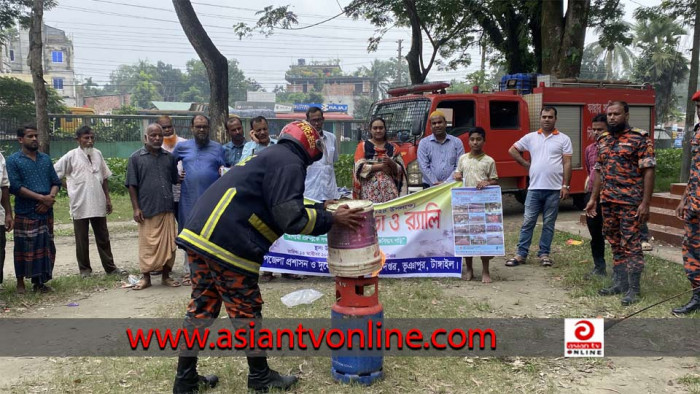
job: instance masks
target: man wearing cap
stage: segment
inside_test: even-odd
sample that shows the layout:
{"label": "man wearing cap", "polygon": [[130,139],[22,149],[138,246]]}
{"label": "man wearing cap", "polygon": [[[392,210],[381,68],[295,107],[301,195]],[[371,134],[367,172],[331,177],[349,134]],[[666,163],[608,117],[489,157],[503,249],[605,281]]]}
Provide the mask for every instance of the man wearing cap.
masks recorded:
{"label": "man wearing cap", "polygon": [[[538,257],[542,266],[547,267],[553,264],[550,254],[560,199],[566,199],[569,193],[571,174],[571,160],[573,152],[570,138],[556,129],[557,111],[555,107],[546,106],[541,109],[540,116],[541,129],[528,133],[510,147],[509,153],[519,164],[528,169],[530,179],[525,204],[524,218],[519,237],[516,255],[512,258],[506,261],[506,266],[516,266],[526,262],[535,227],[538,218],[541,212],[543,219],[543,225],[539,245]],[[522,155],[523,151],[528,151],[531,157],[530,161],[525,160]]]}
{"label": "man wearing cap", "polygon": [[[685,271],[693,289],[693,294],[689,302],[684,306],[671,310],[675,314],[686,314],[700,309],[700,122],[694,126],[691,142],[691,159],[690,174],[686,189],[676,210],[676,214],[679,219],[684,221],[685,234],[682,245],[683,258]],[[695,103],[696,113],[700,118],[700,90],[691,97]]]}
{"label": "man wearing cap", "polygon": [[[243,159],[207,189],[198,200],[183,230],[177,238],[177,244],[186,249],[192,272],[192,292],[184,324],[185,329],[190,331],[207,327],[217,318],[223,303],[235,328],[244,325],[238,318],[249,319],[260,318],[263,302],[258,284],[259,270],[265,255],[274,241],[284,234],[320,235],[327,233],[335,224],[353,229],[360,228],[363,217],[359,208],[349,209],[346,204],[332,214],[325,210],[324,204],[304,205],[303,193],[307,167],[323,157],[323,144],[320,134],[306,121],[296,121],[285,126],[280,135],[279,144],[271,145],[260,153]],[[272,389],[287,389],[297,381],[296,376],[283,376],[269,368],[265,355],[251,351],[247,358],[249,368],[248,388],[255,391],[268,391]],[[199,376],[196,369],[198,359],[191,353],[182,353],[179,358],[173,393],[198,392],[200,383],[214,388],[219,379],[214,376]]]}
{"label": "man wearing cap", "polygon": [[425,188],[429,187],[453,180],[453,175],[457,167],[459,157],[465,153],[462,141],[458,138],[447,134],[446,129],[447,126],[445,114],[440,110],[436,110],[430,114],[429,120],[430,122],[432,133],[429,137],[420,140],[417,153],[418,161],[423,177],[423,185]]}
{"label": "man wearing cap", "polygon": [[614,101],[609,103],[606,111],[608,127],[598,138],[599,151],[592,195],[586,207],[588,217],[596,217],[597,200],[600,201],[603,218],[603,231],[611,247],[613,258],[613,286],[599,290],[599,294],[605,296],[623,294],[622,305],[627,306],[637,302],[640,295],[640,281],[645,262],[641,244],[641,225],[647,221],[649,216],[649,207],[653,191],[656,161],[654,155],[653,143],[647,131],[631,127],[629,123],[629,105],[622,101]]}

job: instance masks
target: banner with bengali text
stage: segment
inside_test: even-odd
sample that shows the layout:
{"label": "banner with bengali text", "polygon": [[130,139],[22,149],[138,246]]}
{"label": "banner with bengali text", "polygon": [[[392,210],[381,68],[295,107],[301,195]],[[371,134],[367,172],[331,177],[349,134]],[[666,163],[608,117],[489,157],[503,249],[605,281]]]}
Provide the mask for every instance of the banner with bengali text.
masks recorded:
{"label": "banner with bengali text", "polygon": [[[461,257],[455,257],[451,201],[451,188],[461,186],[456,182],[431,188],[384,203],[374,205],[374,214],[380,248],[386,256],[386,262],[379,276],[384,277],[461,277]],[[321,276],[330,276],[327,261],[327,236],[290,235],[286,234],[272,245],[262,267],[262,271]]]}

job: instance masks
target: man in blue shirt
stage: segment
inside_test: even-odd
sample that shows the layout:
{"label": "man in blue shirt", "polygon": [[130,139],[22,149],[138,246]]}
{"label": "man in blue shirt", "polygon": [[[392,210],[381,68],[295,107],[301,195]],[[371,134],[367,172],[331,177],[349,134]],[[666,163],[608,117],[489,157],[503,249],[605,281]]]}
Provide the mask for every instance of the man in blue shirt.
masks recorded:
{"label": "man in blue shirt", "polygon": [[254,118],[250,121],[252,141],[247,142],[244,146],[241,160],[253,155],[258,154],[263,150],[269,146],[277,143],[277,140],[270,138],[268,123],[266,118],[262,116],[259,116]]}
{"label": "man in blue shirt", "polygon": [[196,115],[191,122],[191,129],[194,139],[178,143],[172,153],[176,162],[181,161],[185,175],[181,185],[181,195],[177,213],[178,225],[178,232],[181,231],[196,201],[207,188],[218,179],[220,175],[219,171],[221,167],[225,166],[224,149],[218,142],[211,141],[209,136],[210,132],[209,119],[203,115]]}
{"label": "man in blue shirt", "polygon": [[17,292],[21,294],[25,293],[24,277],[31,278],[34,292],[46,293],[54,290],[45,284],[52,278],[56,250],[53,238],[53,205],[61,184],[49,156],[39,151],[37,126],[28,125],[17,130],[17,136],[22,149],[7,158],[7,169],[10,182],[10,192],[15,195],[14,254],[15,271],[17,279]]}
{"label": "man in blue shirt", "polygon": [[447,134],[446,129],[447,124],[445,114],[441,111],[437,110],[430,114],[430,120],[432,135],[422,139],[419,143],[417,154],[418,161],[423,177],[424,187],[429,187],[453,180],[453,174],[457,167],[458,159],[464,152],[464,146],[462,142],[459,138]]}
{"label": "man in blue shirt", "polygon": [[245,142],[245,138],[241,119],[237,115],[233,115],[226,121],[226,129],[231,141],[223,145],[225,154],[226,166],[229,167],[236,165],[241,159]]}

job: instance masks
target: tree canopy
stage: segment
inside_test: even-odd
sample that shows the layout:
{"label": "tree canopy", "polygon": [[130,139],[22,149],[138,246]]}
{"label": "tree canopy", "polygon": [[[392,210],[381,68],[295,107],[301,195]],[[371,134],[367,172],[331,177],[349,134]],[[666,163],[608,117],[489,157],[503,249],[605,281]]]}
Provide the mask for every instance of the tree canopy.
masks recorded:
{"label": "tree canopy", "polygon": [[[33,87],[31,83],[25,82],[13,77],[0,77],[0,119],[8,120],[13,119],[18,123],[34,122],[35,118],[35,100]],[[53,113],[60,113],[67,112],[66,108],[63,104],[61,98],[53,88],[47,88],[48,92],[48,112]]]}
{"label": "tree canopy", "polygon": [[[185,72],[161,61],[154,64],[143,60],[131,65],[122,65],[110,74],[110,82],[100,91],[93,87],[89,87],[87,82],[83,85],[87,91],[94,95],[120,93],[132,93],[132,103],[141,108],[147,108],[150,102],[154,100],[205,102],[209,99],[210,89],[206,70],[203,63],[198,59],[192,59],[187,62]],[[246,77],[235,59],[228,59],[229,101],[244,101],[246,97],[246,91],[262,91],[262,86],[253,79]]]}

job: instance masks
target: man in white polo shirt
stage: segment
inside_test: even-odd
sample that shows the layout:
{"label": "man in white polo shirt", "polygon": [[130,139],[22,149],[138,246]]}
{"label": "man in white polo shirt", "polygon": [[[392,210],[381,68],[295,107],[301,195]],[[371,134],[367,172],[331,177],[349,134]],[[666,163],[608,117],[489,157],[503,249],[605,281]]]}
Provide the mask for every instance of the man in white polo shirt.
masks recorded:
{"label": "man in white polo shirt", "polygon": [[[542,266],[551,266],[553,262],[550,256],[550,251],[558,209],[560,199],[568,198],[571,178],[571,159],[573,152],[570,138],[556,129],[557,110],[550,106],[544,106],[541,111],[540,123],[541,127],[538,131],[529,133],[516,142],[509,150],[510,155],[520,164],[529,170],[530,181],[525,204],[524,220],[520,233],[517,252],[514,257],[506,261],[506,266],[515,266],[525,263],[529,250],[538,216],[542,213],[543,217],[543,227],[540,239],[538,255]],[[528,151],[531,157],[530,161],[525,160],[522,155],[523,151]]]}

